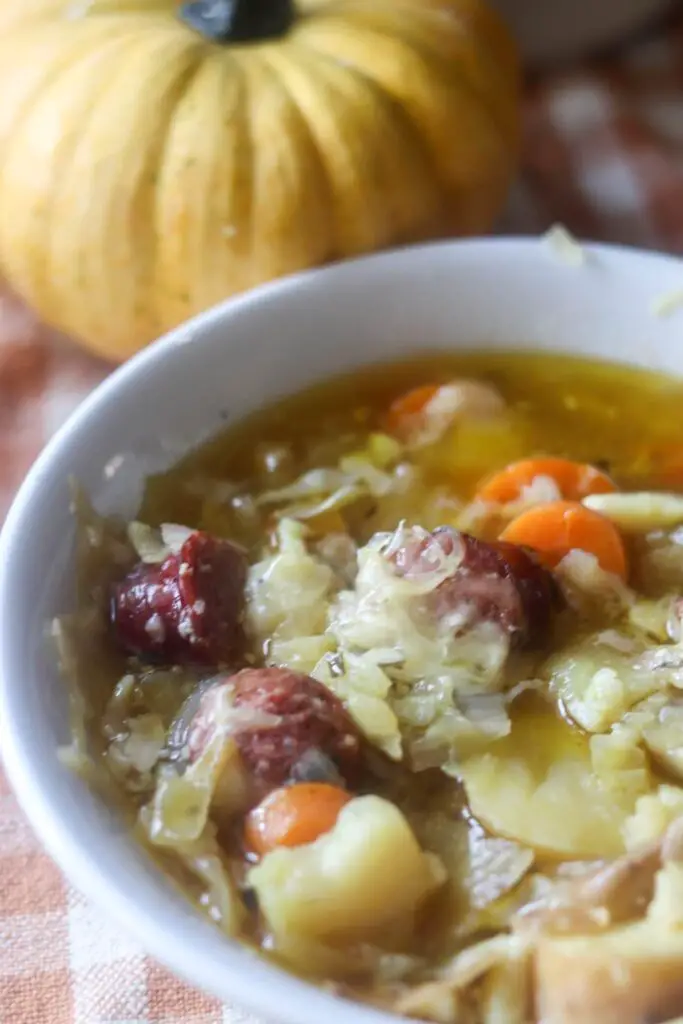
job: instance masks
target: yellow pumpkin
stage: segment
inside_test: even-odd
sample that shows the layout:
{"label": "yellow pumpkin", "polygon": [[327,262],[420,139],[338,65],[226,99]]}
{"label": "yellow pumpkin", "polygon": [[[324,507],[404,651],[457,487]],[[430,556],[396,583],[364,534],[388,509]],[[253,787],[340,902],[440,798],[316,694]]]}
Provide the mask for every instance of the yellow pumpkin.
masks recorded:
{"label": "yellow pumpkin", "polygon": [[179,5],[172,0],[0,0],[0,271],[43,318],[107,357],[121,360],[172,326],[223,298],[280,275],[384,247],[437,236],[480,233],[490,227],[506,194],[518,148],[518,71],[515,50],[498,18],[479,0],[212,0]]}

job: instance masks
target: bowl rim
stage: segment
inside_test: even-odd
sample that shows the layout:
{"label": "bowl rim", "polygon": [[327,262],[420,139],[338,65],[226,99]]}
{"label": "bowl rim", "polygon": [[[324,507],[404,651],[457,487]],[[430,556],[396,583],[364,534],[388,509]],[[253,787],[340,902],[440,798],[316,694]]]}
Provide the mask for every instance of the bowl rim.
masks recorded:
{"label": "bowl rim", "polygon": [[[23,529],[23,524],[39,497],[43,476],[68,446],[71,439],[82,432],[98,410],[144,370],[181,345],[192,343],[194,335],[264,302],[277,301],[278,297],[296,287],[298,282],[315,276],[333,280],[348,267],[390,262],[402,253],[404,259],[417,252],[455,249],[483,253],[506,249],[511,254],[538,248],[542,241],[538,236],[509,236],[490,238],[457,240],[403,247],[284,277],[214,306],[173,329],[113,371],[79,406],[49,441],[32,466],[15,497],[0,533],[0,757],[21,807],[45,849],[72,884],[128,934],[134,935],[145,952],[168,967],[178,976],[222,1000],[234,1000],[237,1006],[288,1024],[349,1024],[353,1015],[354,1024],[389,1024],[398,1017],[335,995],[297,977],[259,956],[226,943],[224,985],[219,982],[200,957],[192,958],[179,935],[168,933],[149,906],[140,907],[128,892],[124,879],[100,868],[87,840],[70,831],[67,818],[49,801],[41,775],[34,765],[31,749],[14,734],[11,721],[5,713],[7,695],[13,688],[9,682],[12,640],[1,626],[13,594],[14,575],[6,569]],[[587,253],[669,265],[682,263],[677,257],[624,246],[580,243]]]}

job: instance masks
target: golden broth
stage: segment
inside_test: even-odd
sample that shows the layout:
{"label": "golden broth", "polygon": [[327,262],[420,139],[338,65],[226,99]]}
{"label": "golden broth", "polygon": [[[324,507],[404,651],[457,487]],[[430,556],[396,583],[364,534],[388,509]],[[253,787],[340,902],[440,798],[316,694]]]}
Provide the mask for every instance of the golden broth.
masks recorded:
{"label": "golden broth", "polygon": [[[222,525],[215,508],[225,502],[200,497],[192,484],[197,478],[241,482],[243,491],[293,480],[306,466],[331,464],[370,430],[381,429],[383,415],[394,396],[423,383],[443,383],[458,376],[491,381],[511,405],[508,428],[503,433],[472,425],[416,456],[428,466],[430,479],[448,488],[456,498],[469,499],[476,483],[488,472],[516,458],[543,453],[561,455],[605,467],[618,483],[630,488],[657,485],[658,454],[664,450],[667,468],[673,463],[683,483],[683,438],[677,464],[675,450],[680,434],[679,420],[683,401],[683,380],[615,364],[540,353],[480,353],[432,355],[398,363],[368,367],[319,385],[249,416],[182,460],[174,469],[149,480],[140,516],[154,523],[172,519],[215,530]],[[281,447],[291,447],[294,455],[276,472],[268,472],[264,465],[267,454]],[[224,532],[239,531],[239,516],[224,520]]]}

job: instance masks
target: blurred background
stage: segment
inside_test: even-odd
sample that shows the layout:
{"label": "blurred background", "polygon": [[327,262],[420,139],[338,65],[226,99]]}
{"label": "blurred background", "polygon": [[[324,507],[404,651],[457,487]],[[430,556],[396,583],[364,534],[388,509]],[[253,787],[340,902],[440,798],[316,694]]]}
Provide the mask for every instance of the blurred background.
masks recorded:
{"label": "blurred background", "polygon": [[[522,59],[521,148],[511,186],[488,230],[500,233],[541,233],[560,222],[578,237],[683,253],[683,5],[675,0],[489,0],[509,24]],[[116,935],[76,894],[67,890],[60,875],[38,848],[0,775],[0,1024],[97,1024],[114,1021],[248,1024],[249,1018],[198,995],[146,960],[134,944]],[[6,117],[30,74],[40,72],[40,53],[12,54],[15,25],[29,9],[50,10],[79,31],[80,20],[103,10],[107,17],[119,9],[170,12],[175,5],[169,0],[67,2],[63,0],[0,0],[0,212],[0,270],[5,269],[5,283],[0,283],[0,523],[23,476],[40,449],[85,395],[111,371],[115,361],[93,353],[103,348],[95,335],[76,340],[50,326],[7,285],[23,280],[14,257],[28,243],[21,225],[12,235],[12,211],[24,203],[33,220],[25,220],[40,239],[40,206],[30,207],[30,187],[42,175],[44,187],[52,187],[49,165],[39,160],[42,145],[74,128],[54,118],[31,141],[37,158],[22,165],[13,180],[13,191],[1,194],[11,177],[9,153],[16,139]],[[55,295],[72,269],[66,256],[50,285]],[[419,5],[474,7],[470,0],[411,0]],[[185,4],[201,21],[212,4]],[[95,200],[85,214],[96,219],[99,209]],[[70,320],[55,303],[56,322]],[[263,6],[259,0],[249,0],[251,12]],[[88,146],[80,148],[87,173]],[[126,264],[119,268],[125,282]]]}
{"label": "blurred background", "polygon": [[[522,142],[519,166],[503,211],[492,230],[505,233],[537,233],[560,221],[577,236],[679,252],[683,250],[683,6],[676,0],[491,0],[510,26],[521,53],[523,75]],[[4,514],[20,480],[43,444],[85,394],[111,370],[112,360],[96,358],[40,323],[40,318],[0,283],[0,518]],[[74,20],[99,4],[60,3]],[[3,32],[3,9],[23,7],[7,0],[0,3],[0,45]],[[0,87],[6,93],[15,83],[6,69]],[[142,7],[174,6],[169,2],[141,2]],[[0,246],[0,272],[5,261]]]}

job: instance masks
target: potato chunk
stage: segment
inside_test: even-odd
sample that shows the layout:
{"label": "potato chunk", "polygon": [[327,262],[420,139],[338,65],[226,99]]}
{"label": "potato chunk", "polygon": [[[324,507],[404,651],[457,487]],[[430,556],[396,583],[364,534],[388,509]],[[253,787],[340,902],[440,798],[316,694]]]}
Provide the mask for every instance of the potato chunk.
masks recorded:
{"label": "potato chunk", "polygon": [[645,1021],[669,1021],[683,1011],[683,930],[665,928],[653,917],[643,921],[617,928],[598,936],[580,936],[568,938],[548,938],[541,941],[536,957],[537,1017],[547,1024],[641,1024]]}
{"label": "potato chunk", "polygon": [[671,528],[683,523],[683,497],[679,494],[656,492],[637,492],[623,493],[618,492],[607,494],[593,494],[583,498],[583,505],[609,518],[622,530],[640,533]]}
{"label": "potato chunk", "polygon": [[633,642],[631,650],[624,645],[624,650],[617,650],[602,633],[586,639],[551,660],[548,665],[551,688],[561,699],[570,716],[587,732],[603,732],[620,720],[630,707],[647,697],[669,681],[672,670],[666,665],[656,665],[644,655],[644,645]]}
{"label": "potato chunk", "polygon": [[683,792],[679,787],[661,784],[654,793],[641,796],[636,802],[635,809],[624,824],[622,832],[627,850],[635,851],[662,839],[673,822],[683,818]]}
{"label": "potato chunk", "polygon": [[445,873],[439,859],[422,851],[407,821],[393,804],[375,795],[353,799],[341,812],[335,828],[313,843],[295,848],[281,848],[270,853],[249,873],[249,882],[254,888],[277,947],[287,948],[291,938],[337,945],[361,941],[390,942],[411,933],[415,913],[425,898],[445,880]]}
{"label": "potato chunk", "polygon": [[617,856],[624,848],[621,829],[639,796],[651,787],[648,772],[639,762],[636,750],[601,751],[599,759],[581,734],[550,713],[524,715],[515,721],[511,735],[492,744],[489,753],[466,760],[461,771],[471,809],[475,816],[494,833],[519,842],[538,851],[572,858]]}

